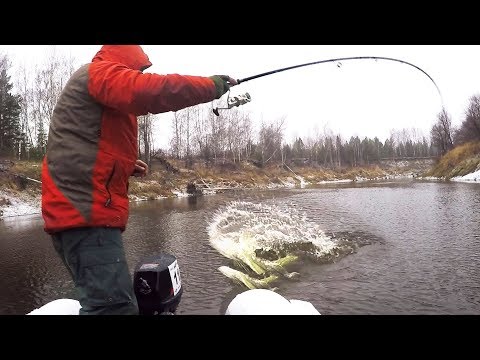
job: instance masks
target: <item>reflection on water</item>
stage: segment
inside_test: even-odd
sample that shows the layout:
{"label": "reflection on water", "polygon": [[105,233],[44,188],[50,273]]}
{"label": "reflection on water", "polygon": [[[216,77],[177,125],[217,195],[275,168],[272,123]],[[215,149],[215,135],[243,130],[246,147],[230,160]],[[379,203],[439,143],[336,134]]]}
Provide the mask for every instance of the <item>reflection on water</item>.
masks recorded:
{"label": "reflection on water", "polygon": [[[300,228],[291,227],[288,234],[300,237],[315,227],[332,241],[343,239],[355,249],[349,254],[320,263],[303,258],[294,270],[301,275],[295,279],[284,279],[275,285],[282,296],[310,301],[323,314],[480,314],[480,226],[480,187],[476,184],[401,181],[327,185],[314,188],[251,192],[239,192],[194,198],[167,199],[132,204],[129,225],[123,236],[131,272],[143,257],[162,251],[174,254],[179,262],[184,290],[177,314],[222,314],[231,299],[246,287],[234,283],[218,270],[223,266],[232,266],[232,261],[214,248],[210,242],[209,226],[215,221],[215,216],[236,202],[245,202],[261,209],[283,208],[287,215],[299,214],[305,218]],[[24,314],[54,299],[75,296],[72,285],[46,234],[40,215],[0,219],[0,314]],[[258,239],[265,234],[267,221],[263,218],[263,228],[257,221],[248,227]],[[274,223],[275,217],[270,217],[270,224]],[[235,235],[232,229],[226,236]],[[255,219],[246,213],[246,219]]]}

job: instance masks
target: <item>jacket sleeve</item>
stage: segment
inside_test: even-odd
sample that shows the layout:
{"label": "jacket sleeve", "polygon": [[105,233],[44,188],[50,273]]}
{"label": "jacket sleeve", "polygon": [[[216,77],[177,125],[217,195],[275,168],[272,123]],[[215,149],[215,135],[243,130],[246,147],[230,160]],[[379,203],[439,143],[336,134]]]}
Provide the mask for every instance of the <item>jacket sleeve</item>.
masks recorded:
{"label": "jacket sleeve", "polygon": [[155,114],[172,111],[176,111],[191,106],[212,101],[216,98],[216,91],[214,81],[207,77],[173,74],[163,75],[147,73],[142,73],[117,63],[103,61],[90,64],[89,72],[89,93],[95,100],[104,105],[124,112],[134,114],[138,116],[150,113]]}

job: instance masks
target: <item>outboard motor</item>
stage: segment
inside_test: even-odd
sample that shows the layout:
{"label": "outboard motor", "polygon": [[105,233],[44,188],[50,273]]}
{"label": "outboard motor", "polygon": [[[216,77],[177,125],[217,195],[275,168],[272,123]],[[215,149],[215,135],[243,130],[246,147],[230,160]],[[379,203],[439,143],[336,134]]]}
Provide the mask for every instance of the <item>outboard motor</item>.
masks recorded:
{"label": "outboard motor", "polygon": [[139,315],[173,315],[179,305],[183,289],[181,283],[180,271],[176,257],[170,254],[161,253],[157,255],[147,257],[140,262],[136,267],[134,273],[134,289],[139,308]]}

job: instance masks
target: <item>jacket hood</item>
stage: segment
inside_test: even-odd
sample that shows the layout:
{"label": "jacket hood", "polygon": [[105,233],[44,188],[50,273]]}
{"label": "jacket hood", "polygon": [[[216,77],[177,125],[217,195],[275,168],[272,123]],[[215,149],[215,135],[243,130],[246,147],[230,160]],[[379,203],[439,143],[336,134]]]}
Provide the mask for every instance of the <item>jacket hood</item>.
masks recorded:
{"label": "jacket hood", "polygon": [[148,68],[152,65],[148,57],[143,50],[140,45],[103,45],[93,58],[91,62],[104,61],[119,62],[134,70],[143,71]]}

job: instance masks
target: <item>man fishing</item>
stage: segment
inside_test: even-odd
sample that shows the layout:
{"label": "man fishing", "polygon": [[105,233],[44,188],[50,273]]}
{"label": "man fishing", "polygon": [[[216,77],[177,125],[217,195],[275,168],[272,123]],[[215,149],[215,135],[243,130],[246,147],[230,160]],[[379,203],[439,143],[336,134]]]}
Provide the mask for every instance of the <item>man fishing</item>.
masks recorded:
{"label": "man fishing", "polygon": [[128,182],[130,176],[145,176],[149,170],[147,164],[138,159],[138,141],[137,116],[175,111],[188,107],[218,99],[237,81],[227,75],[216,75],[208,77],[173,74],[164,75],[142,72],[152,65],[148,57],[139,45],[103,45],[91,62],[80,67],[70,78],[59,97],[50,122],[47,148],[42,167],[42,214],[44,221],[44,230],[51,235],[54,247],[70,274],[77,290],[81,307],[79,315],[138,314],[138,307],[125,255],[122,234],[126,227],[129,213]]}

